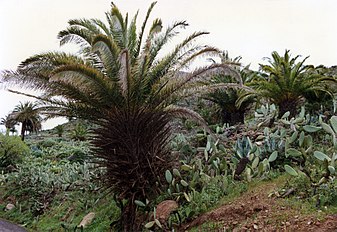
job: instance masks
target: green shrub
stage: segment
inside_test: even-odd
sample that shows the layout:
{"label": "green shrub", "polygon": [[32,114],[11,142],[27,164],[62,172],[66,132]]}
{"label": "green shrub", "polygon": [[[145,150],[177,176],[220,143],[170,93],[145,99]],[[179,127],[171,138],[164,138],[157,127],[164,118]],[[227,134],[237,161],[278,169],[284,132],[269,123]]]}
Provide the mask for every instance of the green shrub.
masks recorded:
{"label": "green shrub", "polygon": [[51,138],[46,138],[48,139],[45,139],[39,142],[38,145],[39,148],[48,148],[53,146],[57,144],[57,140],[56,142],[55,140]]}
{"label": "green shrub", "polygon": [[78,123],[75,127],[71,134],[71,138],[77,141],[83,141],[87,140],[88,135],[88,131],[87,127],[83,124],[82,123]]}
{"label": "green shrub", "polygon": [[319,204],[322,206],[337,206],[337,181],[335,178],[334,180],[321,185],[318,189],[319,195]]}
{"label": "green shrub", "polygon": [[[228,187],[228,180],[226,176],[215,176],[217,177],[210,178],[208,182],[205,182],[203,188],[199,191],[193,191],[193,194],[191,194],[191,200],[180,207],[179,212],[183,220],[186,220],[196,215],[199,215],[207,211],[218,204],[219,200],[227,194],[226,188]],[[226,184],[224,187],[224,182]]]}
{"label": "green shrub", "polygon": [[0,170],[9,166],[9,165],[13,165],[14,166],[18,163],[22,161],[22,159],[25,155],[29,154],[29,150],[30,151],[28,147],[25,143],[21,141],[20,137],[16,136],[12,136],[4,135],[0,134]]}

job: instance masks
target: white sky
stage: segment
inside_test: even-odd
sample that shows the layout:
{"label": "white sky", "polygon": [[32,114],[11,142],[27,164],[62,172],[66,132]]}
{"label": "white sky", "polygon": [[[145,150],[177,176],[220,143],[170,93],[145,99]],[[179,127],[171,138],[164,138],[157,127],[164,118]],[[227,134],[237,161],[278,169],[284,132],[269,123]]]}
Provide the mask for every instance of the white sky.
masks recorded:
{"label": "white sky", "polygon": [[[178,20],[186,20],[190,25],[188,32],[203,30],[209,31],[211,34],[205,37],[202,41],[224,50],[228,50],[231,57],[242,56],[245,64],[251,63],[251,67],[257,68],[263,57],[269,57],[272,51],[283,53],[285,49],[290,49],[292,54],[297,55],[310,56],[307,62],[308,64],[332,66],[337,64],[337,0],[159,0],[152,13],[152,18],[161,18],[166,26]],[[104,13],[110,9],[110,0],[0,0],[0,70],[15,69],[20,62],[32,55],[43,52],[59,49],[58,41],[56,37],[58,32],[66,28],[68,19],[81,18],[99,18],[104,19]],[[113,0],[124,15],[127,11],[133,16],[136,10],[140,11],[138,18],[141,22],[152,0]],[[19,102],[26,100],[21,96],[11,94],[0,88],[0,118],[9,113]],[[45,128],[54,126],[55,122],[45,124]]]}

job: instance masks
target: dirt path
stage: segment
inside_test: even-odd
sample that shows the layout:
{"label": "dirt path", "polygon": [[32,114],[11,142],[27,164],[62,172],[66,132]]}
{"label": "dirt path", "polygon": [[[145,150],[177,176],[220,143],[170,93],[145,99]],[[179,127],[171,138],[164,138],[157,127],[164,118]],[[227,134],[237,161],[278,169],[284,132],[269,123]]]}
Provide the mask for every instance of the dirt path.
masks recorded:
{"label": "dirt path", "polygon": [[[195,227],[200,231],[207,231],[208,229],[200,226],[207,222],[213,222],[219,225],[219,231],[224,231],[224,227],[228,231],[301,231],[305,232],[310,231],[318,232],[329,231],[337,231],[337,215],[332,215],[325,217],[322,221],[313,216],[301,215],[295,208],[288,204],[282,199],[269,198],[268,195],[272,190],[276,188],[276,184],[265,184],[255,188],[251,191],[244,194],[232,202],[230,202],[220,207],[197,218],[191,222],[186,224],[181,227],[180,231],[187,231],[191,228]],[[214,231],[213,227],[208,231]]]}
{"label": "dirt path", "polygon": [[0,219],[0,232],[27,232],[26,230],[21,227],[20,227],[5,220]]}

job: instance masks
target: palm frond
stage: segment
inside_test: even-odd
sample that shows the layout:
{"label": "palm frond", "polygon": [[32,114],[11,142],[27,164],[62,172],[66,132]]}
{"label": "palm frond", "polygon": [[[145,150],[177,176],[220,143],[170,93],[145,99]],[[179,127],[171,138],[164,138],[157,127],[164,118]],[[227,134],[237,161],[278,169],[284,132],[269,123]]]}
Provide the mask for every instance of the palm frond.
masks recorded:
{"label": "palm frond", "polygon": [[[142,41],[145,29],[146,26],[151,13],[153,9],[157,2],[153,2],[148,9],[140,31],[138,36],[137,45],[135,53],[135,57],[138,57],[140,53]],[[158,22],[158,20],[155,20],[155,22]],[[160,24],[161,26],[161,22],[160,20]],[[158,25],[158,23],[155,24]],[[156,25],[155,27],[157,27]]]}
{"label": "palm frond", "polygon": [[120,66],[119,60],[120,56],[120,49],[115,42],[108,37],[102,34],[98,35],[94,38],[92,48],[92,52],[97,53],[101,60],[106,71],[106,75],[113,81],[116,77]]}
{"label": "palm frond", "polygon": [[199,68],[198,68],[194,71],[182,77],[174,79],[167,84],[165,86],[161,91],[159,95],[159,99],[163,100],[170,97],[170,95],[174,94],[178,91],[183,89],[188,84],[193,81],[199,81],[216,74],[225,74],[231,69],[228,65],[222,64],[212,64],[212,65]]}
{"label": "palm frond", "polygon": [[164,34],[159,35],[156,37],[151,45],[151,48],[149,52],[149,65],[152,65],[159,52],[162,48],[170,39],[178,34],[178,33],[177,29],[182,28],[184,28],[189,25],[185,22],[187,21],[179,21],[177,22],[176,22],[171,26],[167,28],[165,32],[162,33]]}
{"label": "palm frond", "polygon": [[138,55],[137,52],[137,37],[136,26],[136,22],[138,14],[138,10],[136,14],[130,24],[127,33],[127,47],[129,51],[130,55],[131,66],[132,64],[133,66],[136,61]]}

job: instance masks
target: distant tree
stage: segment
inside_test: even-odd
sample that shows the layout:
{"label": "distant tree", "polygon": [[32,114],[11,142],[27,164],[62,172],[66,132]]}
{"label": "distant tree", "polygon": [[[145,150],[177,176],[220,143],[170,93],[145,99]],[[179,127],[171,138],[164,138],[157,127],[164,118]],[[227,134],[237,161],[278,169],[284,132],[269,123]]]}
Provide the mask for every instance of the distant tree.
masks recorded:
{"label": "distant tree", "polygon": [[41,110],[36,103],[29,102],[25,102],[25,103],[20,102],[20,104],[16,106],[11,114],[11,116],[15,122],[21,123],[21,137],[22,141],[24,140],[26,131],[27,132],[36,132],[40,130],[41,128],[41,123],[42,119],[40,115],[39,114],[40,110]]}
{"label": "distant tree", "polygon": [[15,126],[17,122],[14,120],[13,115],[9,114],[5,116],[6,117],[1,118],[0,123],[0,125],[4,125],[6,128],[6,135],[8,135],[10,131],[11,132],[13,133],[17,130],[15,130]]}

